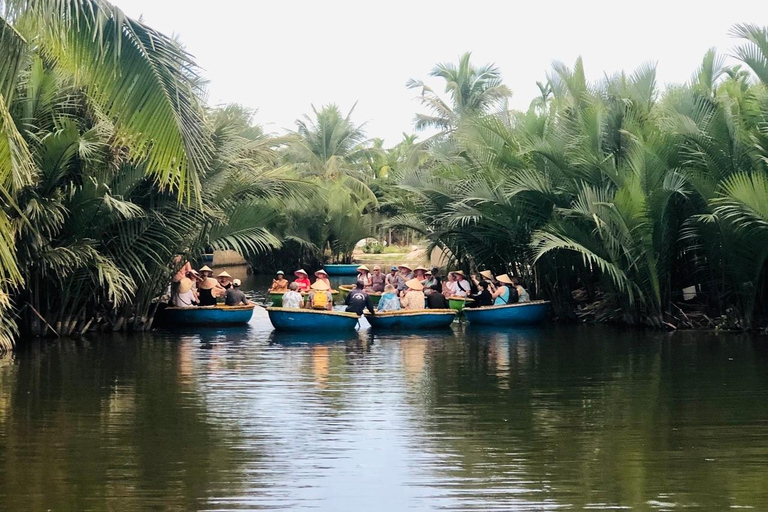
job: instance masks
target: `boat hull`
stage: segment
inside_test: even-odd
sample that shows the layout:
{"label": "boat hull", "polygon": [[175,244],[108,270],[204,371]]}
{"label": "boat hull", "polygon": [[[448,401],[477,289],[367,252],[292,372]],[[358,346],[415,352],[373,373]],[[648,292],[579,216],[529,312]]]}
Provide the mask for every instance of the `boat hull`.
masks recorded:
{"label": "boat hull", "polygon": [[187,326],[191,325],[206,326],[227,326],[248,324],[253,314],[254,305],[247,306],[231,306],[181,307],[168,307],[163,310],[161,315],[163,324],[171,326]]}
{"label": "boat hull", "polygon": [[360,266],[357,264],[329,264],[324,266],[324,270],[326,271],[328,275],[341,276],[353,276],[357,274],[357,268]]}
{"label": "boat hull", "polygon": [[[355,289],[355,285],[339,285],[340,298],[343,303],[349,294],[351,290]],[[373,292],[366,292],[369,296],[374,307],[377,307],[380,301],[382,294]]]}
{"label": "boat hull", "polygon": [[422,330],[447,328],[455,320],[457,313],[455,310],[450,309],[426,310],[405,310],[382,312],[375,315],[365,314],[366,318],[374,329]]}
{"label": "boat hull", "polygon": [[449,307],[454,310],[458,312],[462,311],[467,303],[473,302],[473,299],[468,299],[460,297],[448,297]]}
{"label": "boat hull", "polygon": [[463,310],[464,316],[471,324],[505,326],[526,325],[539,323],[546,319],[549,314],[551,306],[549,301],[534,301],[530,302],[496,306],[490,306],[478,308],[467,308]]}
{"label": "boat hull", "polygon": [[337,311],[328,311],[305,309],[268,307],[267,311],[270,320],[275,329],[293,331],[305,331],[328,332],[353,330],[358,322],[358,316],[352,313]]}

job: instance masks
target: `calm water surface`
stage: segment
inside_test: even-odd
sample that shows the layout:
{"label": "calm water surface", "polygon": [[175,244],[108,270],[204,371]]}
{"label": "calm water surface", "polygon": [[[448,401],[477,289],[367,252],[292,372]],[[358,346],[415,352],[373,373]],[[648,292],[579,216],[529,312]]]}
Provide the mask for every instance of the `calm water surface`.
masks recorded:
{"label": "calm water surface", "polygon": [[590,326],[519,329],[476,329],[456,324],[451,330],[429,334],[373,334],[367,330],[322,338],[273,332],[263,311],[259,310],[249,326],[241,328],[94,338],[88,341],[45,343],[0,359],[0,508],[4,510],[329,510],[333,511],[618,509],[653,510],[750,508],[768,511],[768,343],[767,338],[696,333],[666,334]]}

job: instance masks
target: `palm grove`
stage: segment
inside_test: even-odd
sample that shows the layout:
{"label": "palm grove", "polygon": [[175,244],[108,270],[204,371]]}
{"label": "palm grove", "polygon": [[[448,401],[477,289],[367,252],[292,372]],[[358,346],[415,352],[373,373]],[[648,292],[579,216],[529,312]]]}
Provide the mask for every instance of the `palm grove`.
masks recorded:
{"label": "palm grove", "polygon": [[733,55],[744,65],[728,67],[714,50],[707,53],[689,83],[659,91],[652,66],[607,78],[599,84],[587,84],[581,60],[571,68],[556,63],[527,112],[510,111],[505,105],[510,93],[494,66],[475,67],[466,53],[457,64],[439,64],[431,73],[446,83],[443,95],[414,79],[408,82],[427,111],[416,116],[416,129],[430,128],[434,134],[419,143],[413,135],[387,150],[334,105],[326,106],[299,120],[295,133],[273,137],[251,123],[251,113],[235,104],[214,109],[203,103],[204,83],[192,59],[180,44],[102,0],[0,0],[0,116],[0,346],[9,347],[17,336],[80,334],[92,329],[141,330],[150,327],[156,302],[181,261],[198,257],[206,248],[238,250],[261,269],[277,262],[348,260],[356,241],[385,227],[414,229],[466,270],[488,267],[522,276],[542,297],[553,299],[559,315],[652,324],[692,324],[681,303],[681,288],[697,286],[696,306],[719,323],[744,328],[761,325],[768,232],[768,181],[765,167],[768,154],[768,33],[749,24],[732,29],[742,42]]}

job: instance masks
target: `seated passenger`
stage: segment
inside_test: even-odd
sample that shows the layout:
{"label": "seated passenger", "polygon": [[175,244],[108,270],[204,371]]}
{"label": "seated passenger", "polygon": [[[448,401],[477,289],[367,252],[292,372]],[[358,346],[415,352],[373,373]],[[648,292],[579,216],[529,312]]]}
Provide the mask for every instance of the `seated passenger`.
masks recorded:
{"label": "seated passenger", "polygon": [[473,295],[468,295],[469,298],[473,299],[473,302],[467,304],[467,307],[473,307],[473,308],[493,305],[494,299],[491,294],[489,290],[489,283],[483,280],[479,282],[480,293]]}
{"label": "seated passenger", "polygon": [[529,294],[525,288],[521,285],[519,280],[516,276],[511,278],[512,283],[516,290],[518,294],[518,302],[522,303],[523,302],[530,302],[530,298]]}
{"label": "seated passenger", "polygon": [[241,279],[234,279],[232,282],[232,287],[227,290],[225,297],[225,306],[249,305],[250,303],[245,294],[240,289],[241,283]]}
{"label": "seated passenger", "polygon": [[293,272],[296,277],[294,281],[298,286],[300,291],[307,291],[310,289],[311,283],[309,278],[307,272],[302,269]]}
{"label": "seated passenger", "polygon": [[379,312],[400,310],[401,306],[400,301],[397,296],[395,287],[390,284],[385,287],[378,305],[377,311]]}
{"label": "seated passenger", "polygon": [[466,297],[469,293],[471,289],[471,286],[469,282],[465,277],[464,272],[460,270],[451,272],[455,279],[455,280],[452,286],[452,290],[455,297]]}
{"label": "seated passenger", "polygon": [[299,292],[298,293],[299,285],[294,282],[289,284],[289,290],[283,294],[282,303],[282,308],[299,308],[303,307],[304,302],[303,298]]}
{"label": "seated passenger", "polygon": [[432,290],[433,291],[426,296],[426,302],[427,308],[432,309],[449,309],[449,302],[442,293]]}
{"label": "seated passenger", "polygon": [[179,282],[177,291],[173,299],[172,305],[176,307],[185,307],[196,306],[198,303],[198,296],[193,288],[194,282],[197,276],[195,270],[189,270]]}
{"label": "seated passenger", "polygon": [[385,282],[386,276],[381,272],[381,268],[378,264],[373,267],[373,271],[370,277],[371,281],[371,291],[378,293],[383,292],[385,288]]}
{"label": "seated passenger", "polygon": [[497,276],[497,281],[499,282],[499,286],[493,294],[494,301],[494,305],[501,305],[512,304],[518,302],[518,293],[516,288],[514,287],[512,279],[506,274]]}
{"label": "seated passenger", "polygon": [[226,290],[232,289],[233,284],[233,280],[232,276],[225,271],[223,271],[218,275],[216,277],[220,286]]}
{"label": "seated passenger", "polygon": [[375,314],[375,310],[369,296],[363,289],[363,282],[358,281],[355,288],[346,296],[345,303],[347,306],[346,311],[355,313],[358,315],[362,315],[366,307],[371,314]]}
{"label": "seated passenger", "polygon": [[370,271],[366,265],[360,265],[357,269],[358,274],[357,275],[357,282],[362,282],[364,288],[370,288],[372,284]]}
{"label": "seated passenger", "polygon": [[289,281],[284,278],[284,272],[280,269],[276,274],[276,279],[273,279],[272,284],[269,291],[272,292],[283,292],[288,291]]}
{"label": "seated passenger", "polygon": [[216,299],[219,296],[224,294],[225,290],[213,276],[213,270],[207,266],[205,266],[200,269],[200,274],[201,278],[197,285],[198,291],[198,301],[200,306],[215,306],[217,302]]}
{"label": "seated passenger", "polygon": [[310,286],[312,290],[307,298],[306,305],[307,309],[328,310],[332,310],[333,304],[333,296],[329,290],[329,286],[323,280],[319,279]]}
{"label": "seated passenger", "polygon": [[401,303],[404,310],[420,310],[425,309],[425,297],[423,291],[423,286],[419,280],[414,278],[405,283],[407,290],[401,299]]}
{"label": "seated passenger", "polygon": [[326,284],[328,288],[326,289],[331,290],[332,288],[328,275],[326,271],[322,269],[320,269],[314,273],[315,277],[316,277],[317,281],[321,281],[325,283]]}

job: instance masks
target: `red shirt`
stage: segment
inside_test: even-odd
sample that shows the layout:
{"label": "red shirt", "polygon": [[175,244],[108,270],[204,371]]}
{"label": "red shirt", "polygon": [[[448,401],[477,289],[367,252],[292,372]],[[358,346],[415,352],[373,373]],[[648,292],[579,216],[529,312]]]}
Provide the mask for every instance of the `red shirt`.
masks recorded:
{"label": "red shirt", "polygon": [[309,278],[303,277],[297,277],[294,282],[298,284],[300,290],[309,290],[311,285]]}

